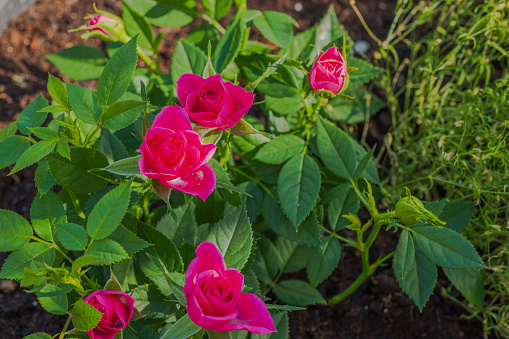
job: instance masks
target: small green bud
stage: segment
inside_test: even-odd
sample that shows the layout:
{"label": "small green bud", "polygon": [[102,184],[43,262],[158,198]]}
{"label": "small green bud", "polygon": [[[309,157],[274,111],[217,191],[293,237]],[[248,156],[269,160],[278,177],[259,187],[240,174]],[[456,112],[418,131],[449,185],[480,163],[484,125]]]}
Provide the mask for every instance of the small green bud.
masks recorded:
{"label": "small green bud", "polygon": [[408,196],[399,200],[395,207],[396,215],[400,222],[404,224],[409,225],[415,224],[421,220],[424,216],[422,212],[425,209],[423,203],[417,198],[413,196]]}

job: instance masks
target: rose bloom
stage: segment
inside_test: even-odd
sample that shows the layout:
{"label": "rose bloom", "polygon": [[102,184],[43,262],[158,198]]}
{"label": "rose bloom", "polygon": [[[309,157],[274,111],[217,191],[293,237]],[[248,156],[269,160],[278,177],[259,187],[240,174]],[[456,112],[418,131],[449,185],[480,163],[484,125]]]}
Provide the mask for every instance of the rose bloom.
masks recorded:
{"label": "rose bloom", "polygon": [[[116,23],[118,22],[114,19],[102,14],[98,14],[89,19],[87,26],[89,27],[92,26],[99,24],[101,22],[106,21],[110,21]],[[99,27],[95,27],[90,29],[93,31],[94,30],[102,31],[101,32],[108,36],[112,36],[113,35],[107,32],[103,29]]]}
{"label": "rose bloom", "polygon": [[214,155],[216,148],[215,144],[202,144],[198,133],[193,130],[188,116],[185,110],[178,105],[164,107],[157,115],[151,127],[147,132],[140,147],[142,157],[138,163],[142,174],[176,190],[198,196],[204,201],[214,190],[216,181],[214,170],[207,163]]}
{"label": "rose bloom", "polygon": [[256,334],[267,334],[273,332],[277,332],[274,326],[273,320],[264,302],[257,295],[241,292],[244,285],[244,276],[237,270],[231,268],[227,269],[222,254],[212,242],[202,242],[196,250],[197,257],[191,261],[185,276],[184,290],[187,303],[187,313],[193,322],[204,329],[216,331],[246,330]]}
{"label": "rose bloom", "polygon": [[103,314],[97,326],[93,329],[86,332],[92,339],[113,339],[117,333],[119,331],[126,327],[129,322],[132,318],[135,300],[130,296],[124,292],[112,290],[99,290],[87,296],[84,301],[95,308]]}
{"label": "rose bloom", "polygon": [[316,91],[319,90],[326,90],[336,94],[340,92],[343,88],[345,83],[345,78],[347,75],[347,70],[346,63],[338,47],[334,46],[329,48],[326,52],[320,54],[317,59],[309,75],[310,83],[311,88]]}
{"label": "rose bloom", "polygon": [[214,75],[205,79],[197,75],[191,74],[183,74],[177,82],[177,95],[180,102],[189,114],[192,119],[199,124],[206,127],[217,127],[216,131],[232,127],[239,122],[252,106],[254,98],[253,93],[245,91],[241,86],[235,85],[229,82],[224,82],[220,74]]}

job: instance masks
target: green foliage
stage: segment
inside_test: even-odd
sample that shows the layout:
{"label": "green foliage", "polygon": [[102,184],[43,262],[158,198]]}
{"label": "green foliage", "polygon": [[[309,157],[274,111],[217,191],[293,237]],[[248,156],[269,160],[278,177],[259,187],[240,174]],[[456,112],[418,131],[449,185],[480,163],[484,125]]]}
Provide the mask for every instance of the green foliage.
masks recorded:
{"label": "green foliage", "polygon": [[161,339],[184,339],[189,337],[201,330],[201,327],[193,323],[187,314],[181,318],[170,327],[161,337]]}
{"label": "green foliage", "polygon": [[322,238],[322,247],[312,247],[309,252],[307,260],[307,273],[311,286],[315,287],[327,278],[331,274],[338,264],[341,256],[341,247],[339,241],[335,238],[331,236]]}
{"label": "green foliage", "polygon": [[101,108],[97,99],[97,95],[92,91],[86,88],[70,83],[66,83],[66,87],[68,95],[69,104],[76,115],[79,118],[83,121],[90,124],[94,124],[98,123],[102,112]]}
{"label": "green foliage", "polygon": [[41,290],[36,293],[40,304],[45,310],[53,314],[62,315],[66,313],[68,308],[68,302],[66,294],[63,290],[56,286],[50,284],[46,284]]}
{"label": "green foliage", "polygon": [[99,311],[89,304],[79,299],[74,305],[71,313],[72,315],[72,323],[75,328],[80,331],[84,332],[92,329],[96,327],[100,320],[103,314]]}
{"label": "green foliage", "polygon": [[222,72],[228,65],[231,62],[235,59],[239,52],[241,48],[242,41],[246,27],[245,23],[239,18],[235,18],[237,19],[232,20],[228,26],[225,33],[219,42],[214,53],[214,68],[218,74],[222,73]]}
{"label": "green foliage", "polygon": [[33,233],[32,227],[30,225],[24,218],[12,211],[0,209],[0,251],[14,251],[23,247],[28,244]]}
{"label": "green foliage", "polygon": [[29,104],[19,115],[17,121],[18,128],[21,133],[27,135],[31,132],[27,129],[33,127],[38,127],[42,125],[46,119],[47,113],[45,112],[38,112],[42,109],[48,106],[46,99],[39,95],[36,99]]}
{"label": "green foliage", "polygon": [[81,226],[76,224],[70,223],[60,224],[56,225],[57,232],[58,236],[58,240],[61,242],[64,247],[70,250],[85,250],[88,243],[88,236],[86,230]]}
{"label": "green foliage", "polygon": [[5,261],[0,272],[0,278],[5,279],[22,279],[24,274],[24,268],[30,266],[33,261],[51,265],[55,257],[55,250],[45,243],[36,242],[32,242],[10,254]]}
{"label": "green foliage", "polygon": [[264,11],[254,19],[254,24],[267,39],[277,45],[284,48],[287,47],[292,37],[292,25],[298,26],[298,23],[291,17],[283,13],[272,11]]}
{"label": "green foliage", "polygon": [[300,280],[286,280],[274,286],[274,292],[278,298],[287,303],[291,303],[295,305],[302,306],[317,304],[325,304],[325,300],[321,294],[315,289],[305,282]]}
{"label": "green foliage", "polygon": [[61,51],[55,54],[50,54],[45,57],[56,66],[58,70],[72,79],[80,81],[85,80],[90,80],[99,78],[108,60],[104,54],[98,49],[94,47],[83,45],[77,45]]}
{"label": "green foliage", "polygon": [[52,241],[54,237],[52,228],[54,225],[66,223],[67,220],[64,208],[61,201],[57,195],[51,191],[42,196],[37,195],[32,204],[30,211],[30,216],[33,228],[39,237],[45,240]]}
{"label": "green foliage", "polygon": [[171,74],[173,82],[176,83],[179,79],[182,74],[189,73],[202,75],[201,74],[207,62],[207,58],[205,54],[198,48],[194,45],[185,40],[181,40],[175,48],[175,52],[173,56]]}

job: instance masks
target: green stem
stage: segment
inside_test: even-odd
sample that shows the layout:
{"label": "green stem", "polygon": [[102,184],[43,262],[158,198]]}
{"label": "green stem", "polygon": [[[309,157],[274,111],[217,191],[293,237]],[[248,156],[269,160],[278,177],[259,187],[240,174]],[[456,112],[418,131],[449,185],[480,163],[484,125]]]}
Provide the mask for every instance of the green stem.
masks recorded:
{"label": "green stem", "polygon": [[263,184],[260,179],[252,177],[252,176],[245,172],[235,166],[231,166],[230,169],[236,172],[257,184],[275,199],[278,200],[274,193]]}
{"label": "green stem", "polygon": [[330,235],[335,237],[339,240],[345,243],[346,246],[354,247],[360,249],[358,243],[353,240],[349,238],[343,237],[339,235],[334,232],[329,230],[325,227],[323,225],[319,224],[318,226],[325,232]]}
{"label": "green stem", "polygon": [[228,331],[217,331],[207,330],[206,332],[209,339],[231,339],[231,333]]}
{"label": "green stem", "polygon": [[225,34],[225,28],[220,25],[216,20],[203,13],[198,14],[204,19],[215,27],[221,34]]}
{"label": "green stem", "polygon": [[160,75],[162,74],[162,72],[157,63],[156,63],[147,55],[141,50],[139,46],[138,45],[137,52],[140,57],[150,68],[155,74]]}
{"label": "green stem", "polygon": [[354,282],[346,289],[344,291],[328,300],[327,305],[329,306],[333,306],[337,304],[348,297],[349,296],[369,277],[369,275],[363,272],[362,272]]}
{"label": "green stem", "polygon": [[68,190],[69,195],[71,199],[71,201],[75,209],[77,214],[80,218],[85,219],[85,215],[80,205],[79,204],[79,200],[78,200],[76,195],[74,191]]}
{"label": "green stem", "polygon": [[92,132],[90,135],[88,135],[84,143],[84,147],[88,147],[87,146],[91,139],[98,131],[99,130],[101,129],[102,125],[102,123],[100,123]]}
{"label": "green stem", "polygon": [[64,327],[59,336],[59,339],[63,339],[65,335],[67,329],[71,321],[72,317],[72,316],[70,313],[69,316],[65,324],[64,323]]}

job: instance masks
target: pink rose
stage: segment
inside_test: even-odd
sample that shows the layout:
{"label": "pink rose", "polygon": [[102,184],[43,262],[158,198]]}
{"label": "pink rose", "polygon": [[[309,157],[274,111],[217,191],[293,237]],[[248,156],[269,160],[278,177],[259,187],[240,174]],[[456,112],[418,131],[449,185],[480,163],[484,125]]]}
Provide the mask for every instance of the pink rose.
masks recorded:
{"label": "pink rose", "polygon": [[216,181],[214,170],[207,163],[214,155],[216,148],[215,144],[202,144],[198,133],[194,132],[188,116],[185,110],[178,105],[164,107],[155,118],[151,128],[147,132],[140,147],[142,157],[138,163],[142,174],[176,190],[198,196],[204,201],[214,190]]}
{"label": "pink rose", "polygon": [[92,339],[113,339],[118,332],[127,326],[133,314],[135,300],[130,296],[124,292],[112,290],[99,290],[87,296],[84,301],[91,305],[103,314],[97,326],[93,329],[86,332]]}
{"label": "pink rose", "polygon": [[277,331],[274,326],[273,320],[264,303],[259,297],[253,294],[241,292],[244,285],[244,276],[234,268],[227,269],[222,254],[212,242],[202,242],[196,250],[197,257],[191,261],[185,276],[184,290],[187,303],[187,313],[193,322],[204,329],[216,331],[246,330],[256,334],[266,334]]}
{"label": "pink rose", "polygon": [[346,63],[342,55],[339,50],[339,48],[334,46],[329,48],[326,52],[320,54],[317,59],[310,73],[310,85],[313,90],[326,90],[336,94],[340,92],[343,88],[345,83],[345,78],[347,75]]}
{"label": "pink rose", "polygon": [[215,130],[222,130],[232,127],[239,122],[252,106],[254,98],[253,93],[245,91],[241,86],[235,85],[229,82],[224,82],[220,74],[209,77],[205,79],[197,75],[191,74],[183,74],[177,82],[177,93],[179,101],[189,114],[192,119],[201,125],[207,127],[219,127]]}
{"label": "pink rose", "polygon": [[[98,24],[101,22],[106,21],[110,21],[116,23],[118,21],[114,19],[102,14],[98,14],[89,19],[87,26],[90,27]],[[114,36],[103,29],[99,27],[95,27],[90,29],[93,31],[96,30],[100,31],[106,35],[112,37]]]}

